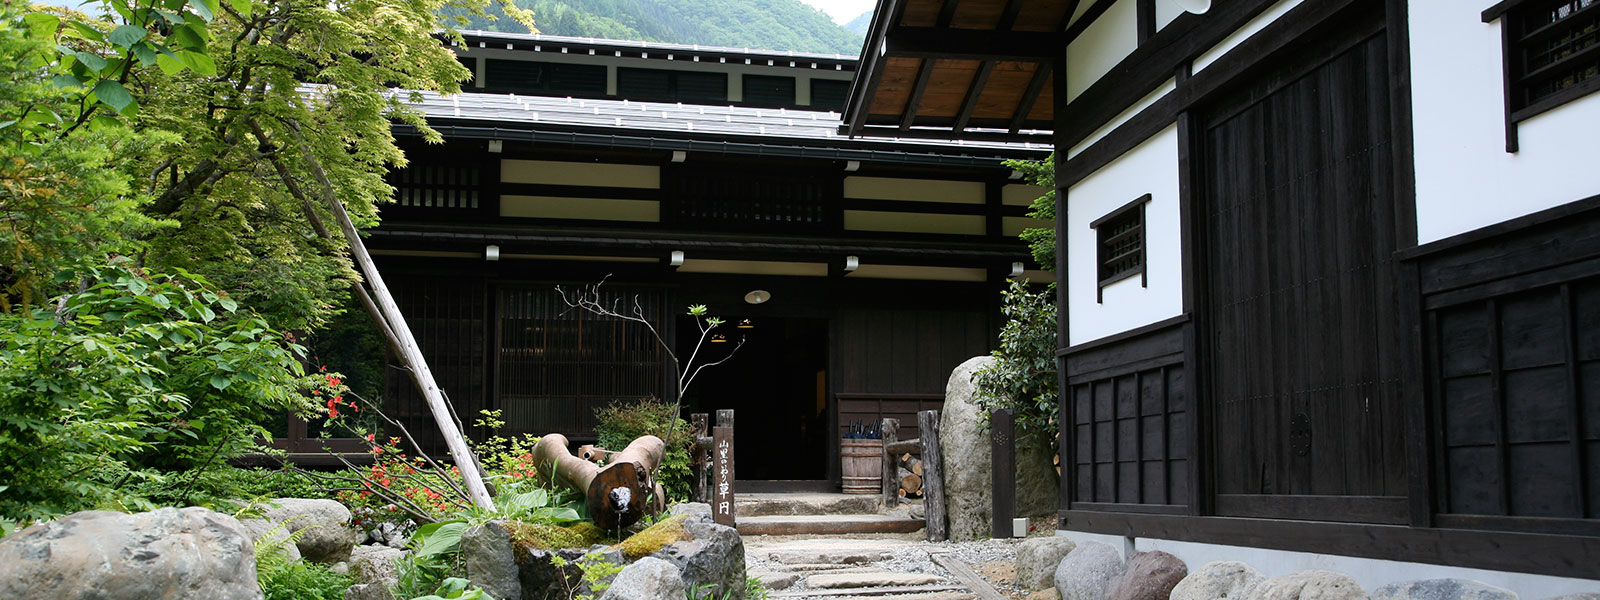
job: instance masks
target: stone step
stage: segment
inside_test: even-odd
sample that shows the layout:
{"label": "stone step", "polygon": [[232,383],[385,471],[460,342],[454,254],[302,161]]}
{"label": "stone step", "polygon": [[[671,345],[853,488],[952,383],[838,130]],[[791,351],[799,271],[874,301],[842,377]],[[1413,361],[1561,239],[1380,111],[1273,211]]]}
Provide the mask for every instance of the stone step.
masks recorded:
{"label": "stone step", "polygon": [[939,592],[929,592],[898,594],[879,596],[849,596],[830,598],[830,600],[974,600],[976,595],[968,592],[958,591],[941,591]]}
{"label": "stone step", "polygon": [[810,567],[825,565],[836,565],[841,566],[882,561],[890,558],[889,553],[879,550],[779,550],[768,553],[768,560],[788,565],[804,565]]}
{"label": "stone step", "polygon": [[[825,563],[802,563],[800,564],[786,564],[782,566],[786,571],[801,572],[838,572],[843,571],[852,572],[862,570],[854,567],[849,564]],[[869,567],[866,569],[876,569],[876,567]]]}
{"label": "stone step", "polygon": [[890,600],[897,595],[948,592],[966,592],[966,588],[950,585],[941,586],[909,586],[830,589],[814,589],[777,592],[770,594],[769,598],[826,597],[831,600],[847,598],[871,597],[875,599]]}
{"label": "stone step", "polygon": [[833,589],[924,586],[948,582],[943,578],[935,575],[919,573],[899,573],[883,572],[881,573],[859,573],[837,574],[832,573],[809,575],[805,580],[806,586],[810,588]]}
{"label": "stone step", "polygon": [[884,515],[868,514],[852,515],[796,515],[739,517],[736,521],[740,535],[829,535],[878,533],[889,534],[912,533],[924,529],[924,521]]}
{"label": "stone step", "polygon": [[826,494],[822,493],[750,493],[737,495],[735,509],[736,517],[770,516],[777,515],[826,515],[877,514],[882,508],[879,495]]}

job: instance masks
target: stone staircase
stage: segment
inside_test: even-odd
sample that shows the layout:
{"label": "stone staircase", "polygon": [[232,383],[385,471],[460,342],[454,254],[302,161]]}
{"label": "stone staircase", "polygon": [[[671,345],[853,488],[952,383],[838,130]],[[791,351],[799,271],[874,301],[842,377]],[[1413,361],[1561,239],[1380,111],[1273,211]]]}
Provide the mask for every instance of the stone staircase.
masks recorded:
{"label": "stone staircase", "polygon": [[923,520],[911,518],[904,509],[885,514],[877,495],[763,493],[737,496],[736,521],[740,535],[838,535],[861,534],[909,534],[924,530]]}
{"label": "stone staircase", "polygon": [[912,518],[905,508],[884,512],[876,496],[850,496],[839,494],[747,494],[739,497],[736,522],[745,542],[747,571],[771,589],[770,600],[1006,600],[951,552],[951,544],[930,544],[923,541],[923,521]]}

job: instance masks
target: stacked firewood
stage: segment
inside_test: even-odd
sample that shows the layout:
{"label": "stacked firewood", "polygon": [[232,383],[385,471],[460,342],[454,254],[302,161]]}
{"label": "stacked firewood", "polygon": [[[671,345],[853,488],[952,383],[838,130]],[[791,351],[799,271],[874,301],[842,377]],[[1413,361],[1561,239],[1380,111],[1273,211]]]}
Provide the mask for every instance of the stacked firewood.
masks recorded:
{"label": "stacked firewood", "polygon": [[923,464],[921,460],[908,453],[901,455],[898,461],[898,472],[899,486],[898,495],[903,498],[916,499],[922,498],[923,492]]}

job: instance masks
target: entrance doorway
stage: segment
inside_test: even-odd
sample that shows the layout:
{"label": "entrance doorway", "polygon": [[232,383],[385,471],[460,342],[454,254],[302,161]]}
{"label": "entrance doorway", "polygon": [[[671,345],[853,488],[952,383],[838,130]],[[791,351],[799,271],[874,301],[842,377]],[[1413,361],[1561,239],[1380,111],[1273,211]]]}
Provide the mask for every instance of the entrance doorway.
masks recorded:
{"label": "entrance doorway", "polygon": [[[735,463],[739,481],[793,481],[797,487],[821,483],[827,478],[829,455],[829,419],[827,385],[827,321],[823,319],[732,317],[714,331],[723,341],[707,341],[698,362],[716,361],[744,340],[743,344],[729,360],[700,372],[683,399],[688,411],[713,414],[720,409],[736,410]],[[693,352],[698,330],[688,316],[678,321],[678,356],[684,360]]]}

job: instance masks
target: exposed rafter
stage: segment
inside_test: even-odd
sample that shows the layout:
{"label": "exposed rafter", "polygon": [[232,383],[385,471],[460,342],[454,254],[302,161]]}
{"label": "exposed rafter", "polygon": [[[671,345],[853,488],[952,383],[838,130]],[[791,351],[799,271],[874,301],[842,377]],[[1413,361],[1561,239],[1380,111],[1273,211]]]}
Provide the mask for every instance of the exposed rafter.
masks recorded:
{"label": "exposed rafter", "polygon": [[1012,134],[1019,131],[1027,116],[1031,111],[1043,89],[1044,84],[1050,77],[1052,71],[1050,63],[1041,63],[1036,68],[1030,81],[1019,102],[1008,129]]}
{"label": "exposed rafter", "polygon": [[933,71],[934,59],[925,57],[920,65],[917,78],[907,100],[899,126],[901,130],[908,130],[913,123],[928,81]]}
{"label": "exposed rafter", "polygon": [[966,129],[970,118],[993,70],[996,62],[992,60],[985,60],[981,65],[969,88],[955,123],[954,130],[958,133]]}
{"label": "exposed rafter", "polygon": [[960,0],[944,0],[937,18],[937,27],[942,28],[949,28]]}
{"label": "exposed rafter", "polygon": [[1007,0],[996,29],[1001,30],[1012,30],[1015,26],[1018,15],[1025,0]]}

